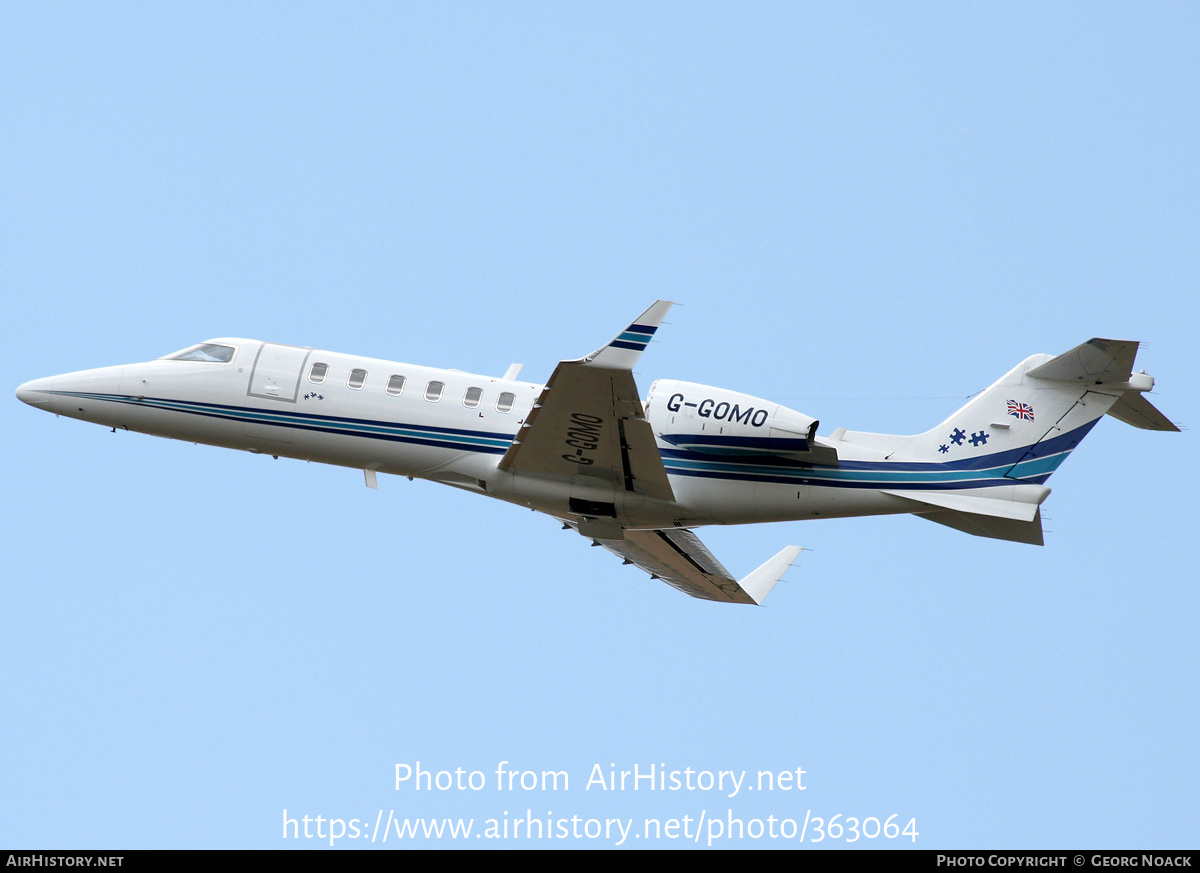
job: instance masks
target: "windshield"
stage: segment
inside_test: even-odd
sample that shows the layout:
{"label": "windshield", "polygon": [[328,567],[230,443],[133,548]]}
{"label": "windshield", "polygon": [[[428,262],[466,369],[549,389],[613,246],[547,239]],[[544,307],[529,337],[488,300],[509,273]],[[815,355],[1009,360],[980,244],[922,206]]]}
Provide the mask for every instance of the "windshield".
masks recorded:
{"label": "windshield", "polygon": [[211,343],[203,343],[166,356],[162,360],[195,361],[205,362],[228,363],[233,359],[235,352],[235,347]]}

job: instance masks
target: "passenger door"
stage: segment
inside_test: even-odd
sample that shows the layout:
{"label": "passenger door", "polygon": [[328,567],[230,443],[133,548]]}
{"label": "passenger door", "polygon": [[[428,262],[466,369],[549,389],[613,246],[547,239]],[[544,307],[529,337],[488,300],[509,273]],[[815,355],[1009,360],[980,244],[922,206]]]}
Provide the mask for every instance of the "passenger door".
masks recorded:
{"label": "passenger door", "polygon": [[256,357],[247,392],[249,396],[264,398],[293,403],[297,400],[300,377],[312,349],[283,345],[264,343]]}

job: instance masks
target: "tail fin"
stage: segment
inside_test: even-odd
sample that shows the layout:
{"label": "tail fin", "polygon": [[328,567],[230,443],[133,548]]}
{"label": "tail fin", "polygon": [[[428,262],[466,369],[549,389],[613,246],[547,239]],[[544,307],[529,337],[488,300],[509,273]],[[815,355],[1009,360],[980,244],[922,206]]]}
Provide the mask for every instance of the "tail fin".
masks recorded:
{"label": "tail fin", "polygon": [[1043,484],[1105,413],[1138,427],[1160,430],[1179,430],[1142,395],[1155,385],[1152,376],[1132,372],[1138,342],[1094,338],[1057,357],[1039,354],[1026,359],[937,427],[900,443],[888,456],[892,461],[937,462],[947,471],[962,471],[961,481],[946,480],[947,490],[889,492],[925,507],[913,510],[925,518],[978,535],[1024,542],[1041,542],[1039,506],[1051,490]]}
{"label": "tail fin", "polygon": [[1037,355],[1029,357],[931,431],[910,438],[891,455],[895,459],[936,461],[970,469],[994,468],[998,476],[1023,482],[1044,482],[1106,412],[1135,426],[1166,430],[1179,430],[1141,395],[1153,388],[1154,380],[1148,374],[1131,372],[1139,343],[1096,338],[1056,357]]}

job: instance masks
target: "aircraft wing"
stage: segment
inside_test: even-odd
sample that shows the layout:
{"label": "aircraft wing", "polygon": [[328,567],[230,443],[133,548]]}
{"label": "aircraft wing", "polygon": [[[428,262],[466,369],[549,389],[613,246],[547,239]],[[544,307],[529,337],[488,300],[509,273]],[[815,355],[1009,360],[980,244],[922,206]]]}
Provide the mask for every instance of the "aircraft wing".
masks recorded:
{"label": "aircraft wing", "polygon": [[564,479],[583,476],[605,480],[625,490],[668,501],[675,500],[655,439],[642,407],[632,369],[672,304],[659,300],[606,346],[583,358],[559,363],[515,439],[499,463],[499,468],[512,473]]}
{"label": "aircraft wing", "polygon": [[683,529],[625,530],[623,539],[596,539],[598,544],[680,591],[697,598],[728,603],[760,604],[802,551],[800,547],[788,546],[740,581],[735,581],[731,575],[691,531]]}

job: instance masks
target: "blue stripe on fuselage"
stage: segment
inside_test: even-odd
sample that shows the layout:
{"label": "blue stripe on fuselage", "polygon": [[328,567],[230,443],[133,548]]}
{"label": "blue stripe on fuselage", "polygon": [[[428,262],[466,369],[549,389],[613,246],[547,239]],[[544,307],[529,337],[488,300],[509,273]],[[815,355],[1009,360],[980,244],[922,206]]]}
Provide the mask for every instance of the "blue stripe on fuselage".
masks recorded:
{"label": "blue stripe on fuselage", "polygon": [[775,456],[739,457],[693,450],[659,449],[668,473],[674,475],[788,484],[803,484],[851,488],[957,489],[1011,485],[1021,482],[1041,484],[1057,468],[1094,425],[1093,420],[1065,434],[1031,445],[942,463],[928,462],[841,460],[837,467],[816,465],[792,458]]}
{"label": "blue stripe on fuselage", "polygon": [[391,422],[251,407],[120,395],[106,395],[76,392],[50,392],[58,395],[111,402],[145,408],[153,408],[207,417],[340,435],[347,435],[503,455],[511,442],[513,435],[507,434],[395,422]]}

